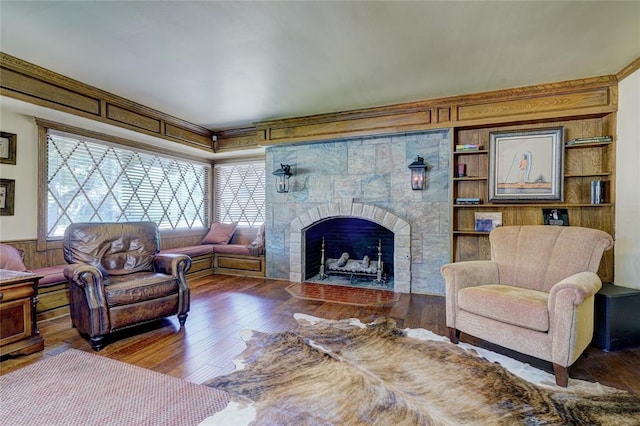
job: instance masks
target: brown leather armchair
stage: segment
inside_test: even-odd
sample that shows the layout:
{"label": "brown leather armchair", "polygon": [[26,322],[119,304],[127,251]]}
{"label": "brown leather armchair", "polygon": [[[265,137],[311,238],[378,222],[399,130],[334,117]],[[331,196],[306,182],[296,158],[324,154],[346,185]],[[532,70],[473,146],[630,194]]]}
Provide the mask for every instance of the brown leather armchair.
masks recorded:
{"label": "brown leather armchair", "polygon": [[69,280],[70,310],[73,325],[82,334],[89,335],[92,348],[97,351],[104,347],[106,335],[116,331],[176,314],[182,328],[186,320],[190,303],[190,292],[186,278],[186,274],[192,264],[189,256],[176,254],[158,254],[160,247],[160,238],[157,224],[150,222],[130,222],[126,223],[76,223],[67,227],[64,237],[64,258],[70,265],[65,268],[65,277]]}

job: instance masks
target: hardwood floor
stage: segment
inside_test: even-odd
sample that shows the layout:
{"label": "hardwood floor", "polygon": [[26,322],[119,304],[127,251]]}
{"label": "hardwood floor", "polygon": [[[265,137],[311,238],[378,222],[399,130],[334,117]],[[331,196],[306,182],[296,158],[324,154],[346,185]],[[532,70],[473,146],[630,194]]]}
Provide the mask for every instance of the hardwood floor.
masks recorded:
{"label": "hardwood floor", "polygon": [[[232,362],[246,347],[238,335],[239,330],[248,328],[264,332],[280,332],[296,327],[293,313],[303,313],[328,319],[357,318],[366,323],[383,316],[394,317],[402,328],[425,328],[445,336],[445,312],[444,297],[436,296],[402,294],[399,301],[387,306],[358,306],[294,299],[284,288],[292,283],[287,281],[214,275],[189,281],[192,290],[191,309],[184,329],[180,330],[176,317],[168,318],[124,333],[97,354],[197,383],[235,370]],[[630,391],[640,396],[640,347],[607,353],[591,346],[571,369],[570,376]],[[35,354],[5,360],[0,363],[0,374],[5,374],[69,347],[93,353],[88,342],[73,329],[68,315],[38,323],[41,333],[45,340],[45,350]],[[494,346],[462,334],[461,340],[511,356],[551,372],[551,364]]]}

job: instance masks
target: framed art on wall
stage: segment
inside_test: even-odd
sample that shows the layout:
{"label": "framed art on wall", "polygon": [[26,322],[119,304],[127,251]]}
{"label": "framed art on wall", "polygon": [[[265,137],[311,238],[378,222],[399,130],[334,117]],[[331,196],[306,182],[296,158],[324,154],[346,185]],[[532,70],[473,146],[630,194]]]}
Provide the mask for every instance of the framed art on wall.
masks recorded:
{"label": "framed art on wall", "polygon": [[504,201],[509,202],[563,201],[564,148],[563,143],[563,127],[525,131],[494,132],[490,133],[489,163],[489,201],[496,202]]}
{"label": "framed art on wall", "polygon": [[17,135],[12,133],[4,132],[0,132],[0,163],[16,165],[17,136]]}
{"label": "framed art on wall", "polygon": [[11,179],[0,179],[0,215],[14,215],[15,188],[15,180]]}

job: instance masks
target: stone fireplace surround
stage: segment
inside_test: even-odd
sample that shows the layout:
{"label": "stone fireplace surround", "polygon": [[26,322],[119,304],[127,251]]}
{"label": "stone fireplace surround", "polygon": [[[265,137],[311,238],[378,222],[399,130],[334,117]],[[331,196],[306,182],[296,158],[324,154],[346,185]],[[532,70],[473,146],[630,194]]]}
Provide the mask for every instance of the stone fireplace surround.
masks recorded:
{"label": "stone fireplace surround", "polygon": [[[266,171],[276,170],[281,163],[291,165],[294,175],[291,180],[290,193],[276,193],[274,176],[267,172],[266,178],[265,229],[266,239],[265,274],[268,278],[290,280],[291,275],[298,280],[304,280],[304,271],[292,261],[292,254],[300,266],[307,263],[301,259],[302,228],[310,225],[295,224],[292,231],[292,221],[298,221],[299,216],[320,216],[319,208],[336,210],[332,214],[350,215],[351,203],[378,207],[385,212],[390,212],[410,224],[410,244],[408,230],[394,236],[401,239],[394,246],[402,245],[410,254],[410,259],[402,258],[394,262],[394,281],[402,283],[393,289],[397,292],[444,295],[444,281],[439,268],[450,259],[450,205],[449,196],[451,136],[446,128],[421,132],[356,138],[317,143],[313,142],[266,147]],[[422,191],[413,191],[409,185],[410,171],[407,166],[417,155],[423,156],[427,165],[427,187]],[[350,206],[349,208],[336,207],[335,203]],[[290,268],[294,264],[293,275]]]}
{"label": "stone fireplace surround", "polygon": [[295,282],[302,282],[304,267],[304,236],[305,230],[322,220],[340,217],[347,217],[368,220],[384,227],[394,233],[394,292],[410,293],[411,287],[411,227],[408,222],[387,210],[377,206],[344,200],[339,202],[321,205],[313,208],[293,219],[290,224],[290,265],[289,280]]}

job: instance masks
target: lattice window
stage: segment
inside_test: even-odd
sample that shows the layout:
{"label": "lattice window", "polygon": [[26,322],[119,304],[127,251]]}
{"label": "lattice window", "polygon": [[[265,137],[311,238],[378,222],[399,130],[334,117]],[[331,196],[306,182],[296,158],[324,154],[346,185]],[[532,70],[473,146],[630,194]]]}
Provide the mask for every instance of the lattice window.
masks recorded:
{"label": "lattice window", "polygon": [[208,164],[191,162],[121,147],[100,141],[49,129],[47,136],[47,238],[61,237],[69,224],[79,222],[110,222],[153,221],[162,229],[187,229],[209,228],[209,187],[211,168]]}
{"label": "lattice window", "polygon": [[254,163],[234,164],[219,164],[214,166],[214,182],[215,190],[214,201],[215,221],[223,223],[237,222],[241,225],[255,226],[263,223],[265,219],[265,165],[263,161]]}

